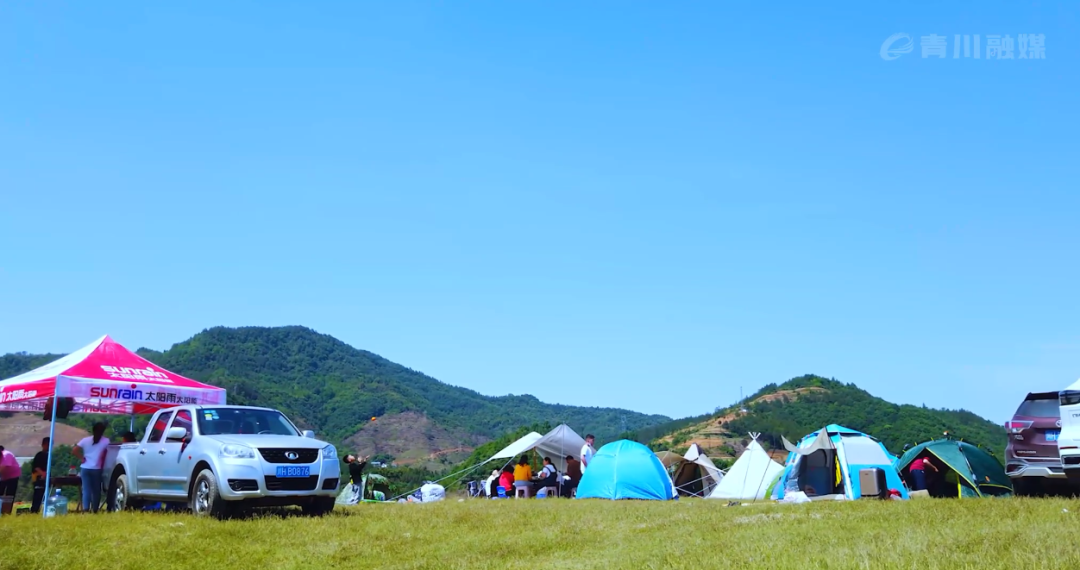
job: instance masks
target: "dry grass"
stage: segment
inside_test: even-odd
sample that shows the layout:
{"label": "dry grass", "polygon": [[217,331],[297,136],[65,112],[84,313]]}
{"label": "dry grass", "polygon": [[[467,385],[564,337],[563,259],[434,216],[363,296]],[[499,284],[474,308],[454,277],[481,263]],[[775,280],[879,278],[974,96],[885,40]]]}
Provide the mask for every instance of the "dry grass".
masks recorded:
{"label": "dry grass", "polygon": [[155,513],[80,515],[48,520],[27,516],[0,518],[0,567],[5,569],[62,568],[150,569],[293,568],[614,568],[872,568],[876,569],[989,568],[1080,568],[1080,550],[1071,547],[1080,523],[1080,505],[1067,499],[935,500],[726,507],[723,501],[686,500],[664,503],[548,500],[450,501],[431,505],[367,504],[338,511],[323,520],[281,515],[223,522]]}

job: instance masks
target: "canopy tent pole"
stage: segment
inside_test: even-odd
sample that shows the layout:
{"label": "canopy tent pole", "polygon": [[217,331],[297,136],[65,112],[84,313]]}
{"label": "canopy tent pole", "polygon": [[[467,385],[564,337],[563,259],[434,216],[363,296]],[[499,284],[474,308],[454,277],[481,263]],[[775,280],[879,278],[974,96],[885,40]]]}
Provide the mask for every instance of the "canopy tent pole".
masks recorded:
{"label": "canopy tent pole", "polygon": [[42,517],[45,518],[48,512],[47,503],[49,499],[50,483],[52,459],[54,443],[57,409],[58,397],[58,390],[54,390],[53,402],[50,426],[49,446],[47,458],[47,466],[45,478],[45,491],[42,500]]}
{"label": "canopy tent pole", "polygon": [[[486,461],[482,463],[479,463],[446,476],[430,483],[436,483],[436,484],[463,473],[471,471],[487,463]],[[421,489],[422,486],[407,492],[399,495],[390,499],[391,502],[411,494]]]}
{"label": "canopy tent pole", "polygon": [[[763,469],[761,478],[758,486],[755,490],[755,494],[753,500],[750,502],[755,503],[758,499],[758,494],[761,494],[762,488],[761,488],[768,474],[768,469]],[[769,459],[769,461],[773,461],[771,455],[763,447],[763,451]],[[763,497],[763,499],[767,499],[767,497]],[[756,436],[754,440],[756,443]]]}

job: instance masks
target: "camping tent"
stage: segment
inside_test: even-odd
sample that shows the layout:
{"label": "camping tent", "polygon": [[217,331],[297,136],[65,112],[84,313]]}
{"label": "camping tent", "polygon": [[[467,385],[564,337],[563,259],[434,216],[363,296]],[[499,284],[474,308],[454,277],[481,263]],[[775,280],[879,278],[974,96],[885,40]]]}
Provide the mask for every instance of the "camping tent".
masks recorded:
{"label": "camping tent", "polygon": [[627,440],[621,440],[607,444],[598,450],[588,468],[583,475],[577,490],[576,498],[629,499],[669,500],[675,497],[672,481],[660,459],[647,447],[639,443]]}
{"label": "camping tent", "polygon": [[656,452],[657,457],[665,467],[673,470],[672,479],[678,493],[683,496],[695,496],[702,497],[707,496],[724,477],[723,473],[701,449],[698,444],[693,443],[684,455],[680,455],[667,451]]}
{"label": "camping tent", "polygon": [[713,491],[706,497],[713,499],[730,499],[749,500],[764,499],[768,488],[780,475],[784,470],[784,466],[772,459],[757,441],[756,436],[752,434],[752,441],[746,448]]}
{"label": "camping tent", "polygon": [[[162,408],[186,404],[219,405],[226,403],[226,391],[179,375],[157,366],[130,351],[106,335],[87,346],[39,368],[0,382],[0,411],[45,412],[47,407],[51,414],[50,441],[54,441],[56,415],[62,399],[70,399],[70,411],[107,414],[146,414]],[[46,482],[50,481],[52,456],[50,448]]]}
{"label": "camping tent", "polygon": [[841,495],[849,499],[857,499],[863,496],[858,474],[861,469],[880,468],[885,472],[887,488],[899,490],[902,498],[908,498],[907,492],[894,465],[895,460],[877,439],[858,431],[835,424],[831,424],[806,436],[795,446],[784,440],[789,452],[784,471],[773,491],[772,499],[782,499],[787,491],[797,489],[812,497],[819,496]]}
{"label": "camping tent", "polygon": [[527,452],[535,449],[540,455],[551,458],[554,465],[561,472],[565,472],[566,466],[565,456],[569,455],[577,457],[581,449],[585,445],[584,439],[565,424],[561,424],[543,436],[535,432],[531,432],[520,438],[503,449],[483,463],[487,463],[499,459],[510,460]]}
{"label": "camping tent", "polygon": [[[982,449],[966,442],[945,439],[927,442],[908,449],[896,463],[897,469],[902,475],[908,472],[907,468],[917,458],[932,457],[931,461],[937,464],[943,476],[933,477],[928,473],[928,490],[933,497],[975,497],[1007,495],[1012,493],[1012,485],[1001,464],[994,456]],[[950,470],[955,477],[944,477]],[[951,479],[955,479],[955,483],[947,482]]]}

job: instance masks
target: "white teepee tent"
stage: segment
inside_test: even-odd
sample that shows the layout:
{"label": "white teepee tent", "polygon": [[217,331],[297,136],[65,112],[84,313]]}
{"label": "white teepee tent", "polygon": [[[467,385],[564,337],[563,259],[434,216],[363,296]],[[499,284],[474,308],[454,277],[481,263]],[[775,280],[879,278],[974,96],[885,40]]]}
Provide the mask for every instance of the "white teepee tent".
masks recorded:
{"label": "white teepee tent", "polygon": [[757,434],[751,434],[752,440],[743,453],[727,472],[713,491],[707,498],[720,499],[752,500],[765,498],[766,492],[771,483],[778,478],[784,468],[781,464],[773,460],[765,450],[756,442]]}

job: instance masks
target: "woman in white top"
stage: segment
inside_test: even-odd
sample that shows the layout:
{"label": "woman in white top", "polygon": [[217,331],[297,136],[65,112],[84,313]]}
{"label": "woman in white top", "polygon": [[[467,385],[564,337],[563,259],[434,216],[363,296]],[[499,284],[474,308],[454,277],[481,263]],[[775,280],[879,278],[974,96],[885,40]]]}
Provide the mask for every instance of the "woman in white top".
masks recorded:
{"label": "woman in white top", "polygon": [[103,437],[106,429],[106,424],[97,421],[92,428],[93,435],[80,440],[73,449],[74,454],[82,459],[81,469],[82,493],[82,504],[84,512],[97,512],[101,502],[102,480],[102,473],[104,461],[109,443],[108,439]]}

